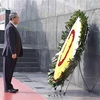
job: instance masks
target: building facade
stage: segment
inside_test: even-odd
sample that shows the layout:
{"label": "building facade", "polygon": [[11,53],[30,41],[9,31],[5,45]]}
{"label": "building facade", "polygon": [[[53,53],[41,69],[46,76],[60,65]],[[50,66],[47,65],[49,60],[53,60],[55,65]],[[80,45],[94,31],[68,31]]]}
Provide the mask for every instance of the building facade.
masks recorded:
{"label": "building facade", "polygon": [[[89,28],[90,26],[89,34],[87,42],[85,51],[82,56],[81,65],[81,70],[87,85],[91,90],[95,83],[96,84],[93,90],[95,92],[99,94],[100,89],[98,88],[100,84],[99,80],[100,74],[100,1],[98,0],[2,0],[1,4],[2,6],[3,7],[7,9],[11,9],[12,13],[14,11],[18,13],[20,17],[20,24],[18,25],[18,29],[20,33],[22,40],[24,46],[26,46],[30,48],[37,49],[39,52],[39,58],[41,70],[47,72],[49,68],[49,65],[53,56],[54,56],[57,51],[57,45],[60,40],[62,32],[63,31],[65,30],[65,22],[67,22],[74,11],[80,10],[84,11],[89,18],[88,17]],[[77,67],[74,72],[72,82],[81,87],[86,88],[81,76],[79,69]]]}

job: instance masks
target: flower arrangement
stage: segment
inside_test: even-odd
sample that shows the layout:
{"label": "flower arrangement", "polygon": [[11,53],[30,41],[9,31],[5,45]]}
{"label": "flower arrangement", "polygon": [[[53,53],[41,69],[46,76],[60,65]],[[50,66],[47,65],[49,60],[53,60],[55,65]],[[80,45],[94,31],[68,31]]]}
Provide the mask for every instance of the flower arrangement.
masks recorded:
{"label": "flower arrangement", "polygon": [[[67,29],[64,31],[62,31],[61,41],[59,42],[58,46],[57,50],[58,49],[57,55],[56,53],[55,55],[52,59],[52,62],[50,66],[51,66],[51,69],[49,69],[48,76],[48,82],[51,86],[55,88],[60,85],[63,86],[64,84],[64,82],[68,77],[74,70],[76,66],[77,66],[83,51],[84,51],[86,38],[88,33],[88,25],[87,21],[88,17],[86,17],[84,12],[79,10],[80,11],[77,11],[73,14],[68,22],[66,22],[65,28]],[[60,52],[62,48],[69,33],[72,28],[72,27],[76,21],[78,17],[80,18],[81,26],[81,32],[80,32],[81,34],[79,38],[78,45],[78,47],[73,58],[74,59],[69,60],[69,63],[67,67],[64,72],[62,72],[60,77],[56,80],[54,79],[54,75],[57,61],[59,56],[59,52]]]}

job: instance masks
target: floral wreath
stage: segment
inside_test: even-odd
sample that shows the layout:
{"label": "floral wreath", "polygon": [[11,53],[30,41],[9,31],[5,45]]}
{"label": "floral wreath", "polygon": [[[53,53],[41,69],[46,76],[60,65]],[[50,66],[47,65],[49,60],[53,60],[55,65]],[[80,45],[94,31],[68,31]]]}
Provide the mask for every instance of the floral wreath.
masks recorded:
{"label": "floral wreath", "polygon": [[[68,22],[66,22],[65,28],[67,29],[64,31],[62,31],[61,41],[59,42],[58,46],[57,50],[58,48],[58,53],[52,58],[52,62],[50,66],[51,68],[50,70],[49,68],[48,77],[48,82],[51,86],[55,88],[60,85],[63,86],[65,81],[68,77],[74,70],[75,68],[78,64],[80,60],[80,55],[81,57],[83,50],[84,52],[86,38],[88,33],[88,25],[87,21],[88,17],[86,17],[84,12],[79,10],[80,11],[77,11],[73,14]],[[65,43],[65,41],[69,33],[72,28],[72,27],[76,21],[78,17],[80,18],[81,26],[81,32],[80,30],[81,35],[78,42],[78,49],[77,47],[76,52],[73,58],[69,61],[69,65],[67,67],[64,72],[62,72],[60,77],[56,80],[55,81],[54,76],[56,65],[59,55],[58,55],[62,48],[64,43]]]}

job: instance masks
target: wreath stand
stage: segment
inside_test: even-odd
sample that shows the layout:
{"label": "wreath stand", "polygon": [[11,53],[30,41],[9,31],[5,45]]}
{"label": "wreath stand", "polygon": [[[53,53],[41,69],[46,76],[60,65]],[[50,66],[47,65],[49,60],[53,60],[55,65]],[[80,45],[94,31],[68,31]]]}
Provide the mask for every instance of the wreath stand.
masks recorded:
{"label": "wreath stand", "polygon": [[[98,81],[99,80],[100,80],[100,79],[98,79],[97,80],[95,84],[93,85],[92,89],[89,89],[88,84],[87,86],[86,80],[85,80],[81,70],[80,63],[79,61],[79,70],[84,83],[86,87],[88,92],[92,92],[94,89]],[[74,70],[70,76],[70,79],[66,81],[68,81],[68,83],[66,89],[63,94],[65,96],[69,86],[72,78],[73,72],[74,74]]]}
{"label": "wreath stand", "polygon": [[[84,84],[86,87],[88,92],[92,92],[96,84],[95,84],[91,90],[89,88],[86,82],[82,73],[81,66],[80,68],[80,63],[79,61],[79,65],[78,68],[79,66],[79,71],[83,80]],[[68,83],[65,90],[63,94],[65,96],[69,86],[71,82],[72,77],[75,69],[74,69],[70,76],[70,79],[66,81],[68,81]],[[80,59],[80,61],[81,61],[81,60]]]}
{"label": "wreath stand", "polygon": [[[87,86],[86,80],[85,80],[83,75],[82,72],[80,65],[81,60],[80,60],[79,64],[78,68],[79,66],[79,71],[80,73],[85,86],[86,86],[88,92],[92,92],[94,89],[99,79],[98,79],[94,85],[93,85],[92,89],[89,89],[88,84]],[[70,75],[70,78],[65,80],[69,82],[68,83],[64,92],[62,90],[63,86],[61,86],[61,90],[59,92],[60,97],[61,95],[65,96],[68,90],[68,88],[71,82],[73,74],[75,69],[74,69]],[[52,96],[55,96],[53,97],[58,96],[58,94],[56,92],[56,87],[55,90],[55,94]],[[49,95],[50,96],[51,96],[53,95]],[[63,93],[62,94],[62,92],[63,92]]]}

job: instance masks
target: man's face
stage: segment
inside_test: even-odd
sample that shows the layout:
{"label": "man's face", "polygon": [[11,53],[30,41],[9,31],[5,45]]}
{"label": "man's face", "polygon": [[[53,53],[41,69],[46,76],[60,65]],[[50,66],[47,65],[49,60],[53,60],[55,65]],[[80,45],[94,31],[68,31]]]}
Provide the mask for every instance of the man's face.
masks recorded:
{"label": "man's face", "polygon": [[16,17],[12,19],[13,22],[16,26],[19,22],[19,16],[17,14]]}

